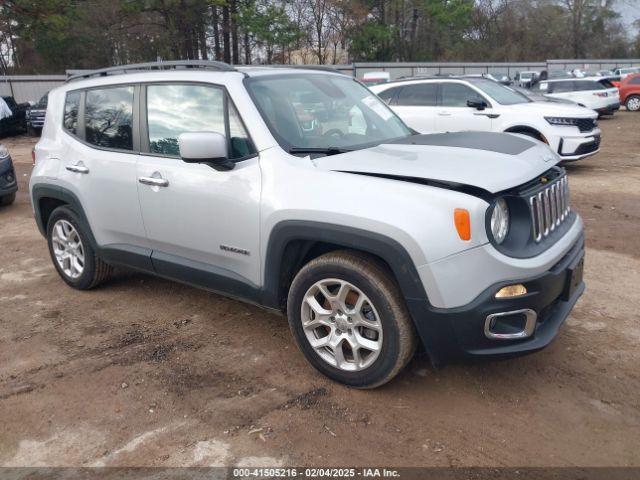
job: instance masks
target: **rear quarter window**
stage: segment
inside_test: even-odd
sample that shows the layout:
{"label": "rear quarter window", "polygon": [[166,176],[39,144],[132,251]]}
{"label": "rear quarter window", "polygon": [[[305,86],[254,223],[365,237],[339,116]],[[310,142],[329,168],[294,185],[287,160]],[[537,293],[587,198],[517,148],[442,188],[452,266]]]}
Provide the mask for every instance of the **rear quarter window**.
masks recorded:
{"label": "rear quarter window", "polygon": [[73,92],[68,92],[65,99],[63,123],[63,128],[67,131],[75,135],[78,133],[78,117],[80,102],[80,91],[75,91]]}

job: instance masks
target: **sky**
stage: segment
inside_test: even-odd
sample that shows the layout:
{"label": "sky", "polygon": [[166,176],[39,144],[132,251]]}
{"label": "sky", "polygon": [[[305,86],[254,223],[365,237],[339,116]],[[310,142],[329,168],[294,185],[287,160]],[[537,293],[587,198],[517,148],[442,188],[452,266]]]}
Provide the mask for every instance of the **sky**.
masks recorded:
{"label": "sky", "polygon": [[621,14],[621,19],[625,25],[632,26],[634,21],[640,20],[640,0],[615,0],[614,7],[617,12]]}

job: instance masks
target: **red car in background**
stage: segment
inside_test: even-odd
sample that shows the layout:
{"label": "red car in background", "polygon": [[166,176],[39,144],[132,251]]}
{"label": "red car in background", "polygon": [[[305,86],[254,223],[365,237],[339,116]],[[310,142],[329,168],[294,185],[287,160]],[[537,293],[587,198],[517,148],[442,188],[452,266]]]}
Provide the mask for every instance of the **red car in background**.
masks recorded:
{"label": "red car in background", "polygon": [[620,101],[622,105],[623,103],[628,111],[640,111],[640,73],[629,75],[621,80],[619,87]]}

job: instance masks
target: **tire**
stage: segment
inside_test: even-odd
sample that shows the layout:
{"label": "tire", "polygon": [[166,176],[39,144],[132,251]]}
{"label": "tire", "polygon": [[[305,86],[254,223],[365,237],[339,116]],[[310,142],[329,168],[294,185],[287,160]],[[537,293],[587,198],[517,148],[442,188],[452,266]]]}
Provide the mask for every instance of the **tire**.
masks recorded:
{"label": "tire", "polygon": [[14,191],[14,193],[0,197],[0,206],[8,206],[14,203],[14,202],[16,198],[16,194]]}
{"label": "tire", "polygon": [[[60,206],[51,213],[47,226],[47,240],[52,261],[59,275],[71,287],[82,290],[86,290],[94,288],[111,276],[112,267],[104,262],[96,253],[91,243],[88,233],[82,225],[77,214],[70,208],[66,206]],[[60,263],[57,257],[63,243],[61,232],[64,232],[65,237],[73,244],[77,245],[79,240],[79,248],[67,248],[64,253],[73,251],[78,260],[77,264],[68,258]],[[78,251],[82,253],[82,262],[79,261]],[[70,268],[65,269],[68,264]],[[81,265],[81,270],[77,267]]]}
{"label": "tire", "polygon": [[627,98],[625,102],[625,106],[628,111],[640,111],[640,95],[632,95]]}
{"label": "tire", "polygon": [[[412,358],[417,342],[412,322],[403,298],[391,272],[374,258],[364,254],[345,250],[331,252],[314,259],[303,267],[294,278],[288,295],[287,312],[291,331],[300,349],[310,363],[319,371],[331,379],[355,388],[373,388],[383,385],[395,377]],[[315,310],[311,306],[306,298],[315,299]],[[307,328],[303,328],[303,321],[308,321]],[[338,348],[327,346],[330,341]],[[337,297],[341,296],[345,299],[342,303]],[[330,294],[331,300],[323,292]],[[375,345],[376,349],[366,348]]]}

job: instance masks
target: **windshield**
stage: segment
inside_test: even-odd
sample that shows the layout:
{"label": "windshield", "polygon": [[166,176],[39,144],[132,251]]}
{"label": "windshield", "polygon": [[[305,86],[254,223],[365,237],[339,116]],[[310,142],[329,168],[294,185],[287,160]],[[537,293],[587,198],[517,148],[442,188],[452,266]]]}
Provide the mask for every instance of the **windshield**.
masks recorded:
{"label": "windshield", "polygon": [[472,79],[470,82],[485,93],[494,100],[500,104],[505,105],[512,105],[532,102],[531,100],[524,95],[509,88],[497,82],[485,79]]}
{"label": "windshield", "polygon": [[360,148],[411,135],[412,131],[377,97],[361,84],[349,77],[323,74],[287,74],[250,78],[246,80],[246,86],[271,132],[285,150],[312,148],[317,149],[335,149],[348,150]]}

